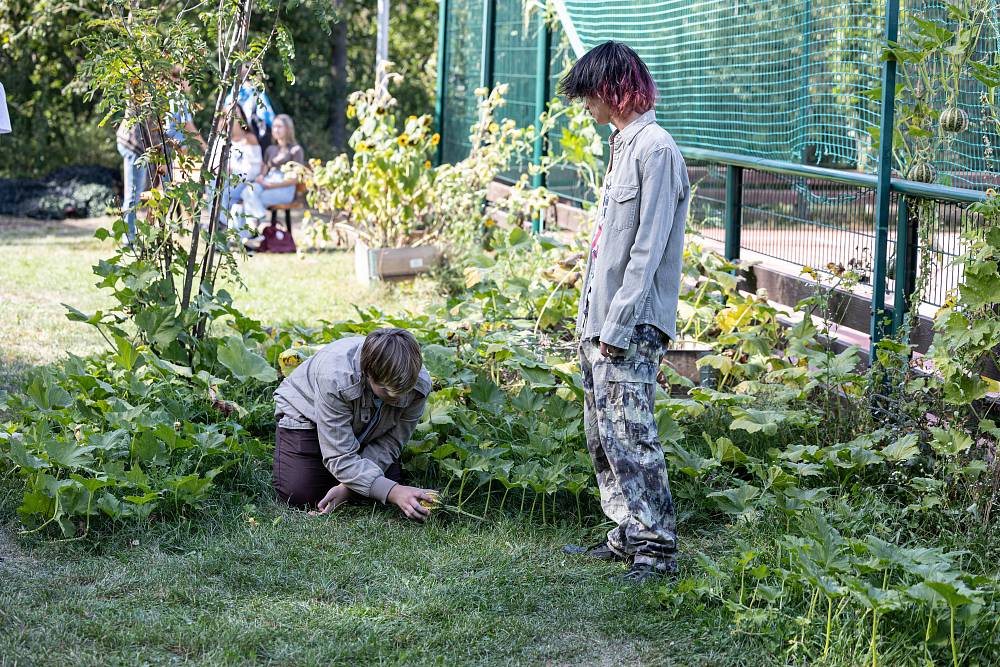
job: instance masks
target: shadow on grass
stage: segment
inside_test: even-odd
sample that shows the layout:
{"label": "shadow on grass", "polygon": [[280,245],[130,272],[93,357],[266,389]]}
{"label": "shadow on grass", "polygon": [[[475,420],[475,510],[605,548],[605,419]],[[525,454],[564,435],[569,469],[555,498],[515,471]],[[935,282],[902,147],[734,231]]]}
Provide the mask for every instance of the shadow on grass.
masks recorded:
{"label": "shadow on grass", "polygon": [[41,220],[29,218],[0,216],[0,243],[30,243],[37,240],[54,238],[61,239],[93,239],[95,231],[101,226],[110,226],[112,219],[106,218],[51,220]]}

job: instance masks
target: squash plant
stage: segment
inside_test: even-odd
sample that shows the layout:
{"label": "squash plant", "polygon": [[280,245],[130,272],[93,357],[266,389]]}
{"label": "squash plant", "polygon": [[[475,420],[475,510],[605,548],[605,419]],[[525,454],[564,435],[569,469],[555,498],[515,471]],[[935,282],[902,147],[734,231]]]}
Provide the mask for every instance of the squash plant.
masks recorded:
{"label": "squash plant", "polygon": [[[898,70],[902,84],[897,100],[896,126],[893,147],[895,159],[909,179],[921,182],[933,182],[939,177],[933,162],[943,146],[969,127],[968,113],[957,105],[962,77],[971,75],[990,90],[995,87],[1000,76],[1000,65],[994,55],[978,62],[975,57],[992,10],[992,3],[986,0],[974,0],[970,3],[943,3],[943,12],[932,6],[911,10],[903,24],[900,39],[887,48],[899,64]],[[870,96],[878,96],[881,90],[868,91]],[[880,140],[874,127],[876,142]]]}

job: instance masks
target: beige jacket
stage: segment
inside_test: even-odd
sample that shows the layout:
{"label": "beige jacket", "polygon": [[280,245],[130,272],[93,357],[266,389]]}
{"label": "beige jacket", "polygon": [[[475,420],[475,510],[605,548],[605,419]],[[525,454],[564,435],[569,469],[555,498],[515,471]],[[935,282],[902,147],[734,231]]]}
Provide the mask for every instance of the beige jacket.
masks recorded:
{"label": "beige jacket", "polygon": [[275,393],[275,413],[279,427],[295,429],[316,428],[324,465],[336,479],[355,492],[384,502],[395,483],[384,476],[385,469],[400,458],[402,449],[411,436],[422,415],[432,385],[429,373],[422,368],[416,387],[394,404],[384,403],[381,407],[360,370],[360,354],[364,337],[349,337],[330,343],[295,369],[281,384]]}
{"label": "beige jacket", "polygon": [[651,324],[674,339],[681,274],[685,227],[690,197],[690,184],[685,162],[669,133],[657,125],[654,111],[648,111],[611,136],[611,157],[598,212],[600,238],[596,240],[596,259],[593,250],[588,260],[577,322],[577,330],[582,341],[596,339],[619,348],[628,348],[632,333],[638,324]]}

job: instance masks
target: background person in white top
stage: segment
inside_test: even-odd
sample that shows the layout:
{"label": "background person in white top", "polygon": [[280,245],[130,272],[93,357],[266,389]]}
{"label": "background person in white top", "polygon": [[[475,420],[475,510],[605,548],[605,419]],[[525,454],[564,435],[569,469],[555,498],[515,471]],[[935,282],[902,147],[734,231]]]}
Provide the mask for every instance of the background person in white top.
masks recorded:
{"label": "background person in white top", "polygon": [[[224,190],[220,208],[219,221],[222,226],[228,224],[231,229],[238,230],[241,238],[249,238],[249,233],[245,227],[245,223],[240,202],[253,179],[260,173],[263,161],[261,148],[254,133],[249,130],[246,117],[237,105],[231,127],[231,143],[226,172],[229,177]],[[217,146],[217,153],[212,162],[217,163],[223,147],[220,142]]]}
{"label": "background person in white top", "polygon": [[0,82],[0,134],[11,133],[11,125],[7,107],[6,105],[5,92],[3,85]]}
{"label": "background person in white top", "polygon": [[288,204],[294,200],[296,192],[296,178],[286,176],[282,170],[283,165],[289,162],[304,164],[304,153],[296,140],[293,120],[286,113],[276,117],[272,129],[274,143],[266,148],[262,167],[252,186],[243,193],[243,209],[247,216],[259,219],[266,217],[268,207],[277,204]]}

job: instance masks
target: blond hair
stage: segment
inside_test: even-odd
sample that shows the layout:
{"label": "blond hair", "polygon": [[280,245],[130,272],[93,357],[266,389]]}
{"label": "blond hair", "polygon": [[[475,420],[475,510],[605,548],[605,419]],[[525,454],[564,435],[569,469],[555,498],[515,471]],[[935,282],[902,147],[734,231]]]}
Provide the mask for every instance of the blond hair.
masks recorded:
{"label": "blond hair", "polygon": [[298,144],[295,133],[295,127],[294,122],[288,114],[280,114],[275,117],[274,123],[280,120],[286,124],[287,130],[287,139],[286,143],[289,147],[293,147]]}

